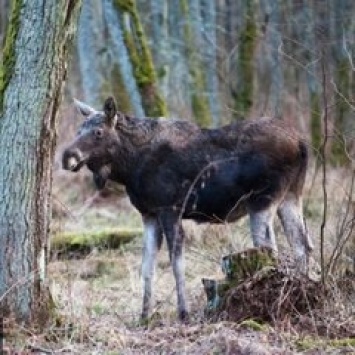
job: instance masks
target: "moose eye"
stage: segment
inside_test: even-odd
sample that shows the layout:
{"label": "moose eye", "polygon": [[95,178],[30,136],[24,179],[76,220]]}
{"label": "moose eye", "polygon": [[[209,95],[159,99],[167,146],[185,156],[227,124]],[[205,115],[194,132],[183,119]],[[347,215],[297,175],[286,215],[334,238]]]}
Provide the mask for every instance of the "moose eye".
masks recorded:
{"label": "moose eye", "polygon": [[96,138],[102,138],[103,134],[103,130],[100,128],[98,128],[93,131],[95,132],[93,132]]}

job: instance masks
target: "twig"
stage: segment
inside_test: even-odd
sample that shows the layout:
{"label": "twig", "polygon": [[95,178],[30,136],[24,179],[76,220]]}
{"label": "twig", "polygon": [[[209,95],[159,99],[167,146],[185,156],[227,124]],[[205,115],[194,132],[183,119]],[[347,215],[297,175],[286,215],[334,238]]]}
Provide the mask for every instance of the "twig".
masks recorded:
{"label": "twig", "polygon": [[325,237],[325,229],[327,221],[327,215],[328,211],[327,204],[328,206],[327,183],[327,154],[326,152],[328,140],[328,117],[327,94],[327,90],[325,62],[325,57],[323,54],[322,61],[322,89],[324,109],[323,119],[324,123],[324,136],[322,144],[320,148],[320,152],[322,160],[321,164],[322,168],[322,179],[323,201],[323,214],[322,221],[320,229],[320,245],[321,267],[321,278],[323,286],[325,285],[325,278],[326,274],[325,269],[324,243]]}

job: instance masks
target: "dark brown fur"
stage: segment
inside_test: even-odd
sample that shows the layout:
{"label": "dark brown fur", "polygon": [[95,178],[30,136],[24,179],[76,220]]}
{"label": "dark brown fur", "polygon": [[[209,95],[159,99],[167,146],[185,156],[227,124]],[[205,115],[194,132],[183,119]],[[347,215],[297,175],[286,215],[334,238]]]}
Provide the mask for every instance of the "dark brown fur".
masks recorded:
{"label": "dark brown fur", "polygon": [[182,319],[187,316],[182,263],[182,248],[184,236],[181,219],[186,218],[201,222],[222,223],[235,220],[249,213],[254,246],[265,245],[277,250],[272,222],[276,211],[280,217],[287,237],[300,260],[307,260],[312,246],[302,217],[302,193],[307,167],[307,149],[305,143],[296,131],[288,127],[280,120],[264,118],[236,123],[216,129],[201,129],[191,122],[165,120],[139,119],[116,112],[114,101],[108,98],[101,113],[79,103],[79,110],[87,117],[76,138],[63,154],[63,168],[77,172],[84,164],[92,171],[99,187],[103,187],[108,178],[124,185],[133,204],[142,215],[145,229],[145,243],[143,261],[143,276],[145,284],[142,316],[147,317],[150,303],[151,285],[155,254],[160,247],[163,233],[166,237],[177,285],[179,315]]}

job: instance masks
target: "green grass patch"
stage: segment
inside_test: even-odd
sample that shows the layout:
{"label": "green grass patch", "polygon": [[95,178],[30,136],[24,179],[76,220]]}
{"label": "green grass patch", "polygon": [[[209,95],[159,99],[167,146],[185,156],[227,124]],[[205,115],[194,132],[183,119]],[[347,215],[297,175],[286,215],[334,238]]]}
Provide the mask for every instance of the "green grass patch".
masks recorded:
{"label": "green grass patch", "polygon": [[52,254],[63,255],[71,252],[81,254],[81,253],[85,254],[94,248],[105,249],[116,249],[138,237],[142,236],[142,229],[114,228],[108,228],[110,229],[75,231],[58,233],[51,238],[51,250]]}

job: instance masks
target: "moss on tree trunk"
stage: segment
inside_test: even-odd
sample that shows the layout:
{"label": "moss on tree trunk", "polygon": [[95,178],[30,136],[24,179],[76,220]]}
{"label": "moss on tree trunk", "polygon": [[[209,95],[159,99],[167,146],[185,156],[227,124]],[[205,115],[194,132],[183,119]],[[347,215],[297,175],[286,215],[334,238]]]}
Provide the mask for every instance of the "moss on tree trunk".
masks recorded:
{"label": "moss on tree trunk", "polygon": [[184,24],[184,34],[187,50],[186,54],[189,68],[189,72],[191,79],[191,96],[192,110],[194,114],[196,122],[201,126],[206,127],[210,126],[212,122],[212,119],[208,102],[208,98],[206,94],[206,87],[204,75],[200,60],[198,59],[196,45],[194,39],[194,35],[191,23],[192,20],[190,16],[189,5],[187,0],[180,0],[181,12],[185,19]]}
{"label": "moss on tree trunk", "polygon": [[0,65],[0,113],[3,109],[3,105],[4,95],[5,91],[13,73],[15,62],[15,42],[17,37],[20,24],[20,14],[23,3],[23,0],[13,0],[12,2],[11,15],[8,29],[6,33],[5,46],[3,50],[3,61]]}
{"label": "moss on tree trunk", "polygon": [[158,92],[156,74],[150,50],[148,46],[146,38],[137,9],[135,0],[115,0],[114,3],[119,13],[122,23],[125,43],[127,47],[134,72],[134,76],[138,86],[142,99],[142,103],[146,114],[151,117],[158,117],[167,115],[166,103]]}
{"label": "moss on tree trunk", "polygon": [[246,3],[247,10],[246,11],[246,20],[244,28],[241,32],[239,38],[238,62],[237,65],[238,70],[237,75],[238,75],[237,80],[238,85],[234,93],[234,106],[238,116],[240,117],[244,117],[251,107],[253,103],[253,93],[254,87],[253,83],[254,79],[254,71],[253,62],[256,43],[256,37],[257,31],[254,14],[253,0],[247,0]]}
{"label": "moss on tree trunk", "polygon": [[20,321],[29,323],[33,326],[47,322],[51,313],[51,306],[46,277],[47,248],[51,214],[51,199],[52,165],[55,146],[56,130],[56,117],[61,98],[62,84],[66,74],[66,64],[70,45],[75,33],[75,25],[81,2],[60,0],[53,2],[46,2],[42,0],[23,0],[13,2],[12,14],[6,38],[5,58],[2,68],[1,84],[0,149],[0,194],[1,198],[0,209],[0,313],[3,317],[10,315]]}

